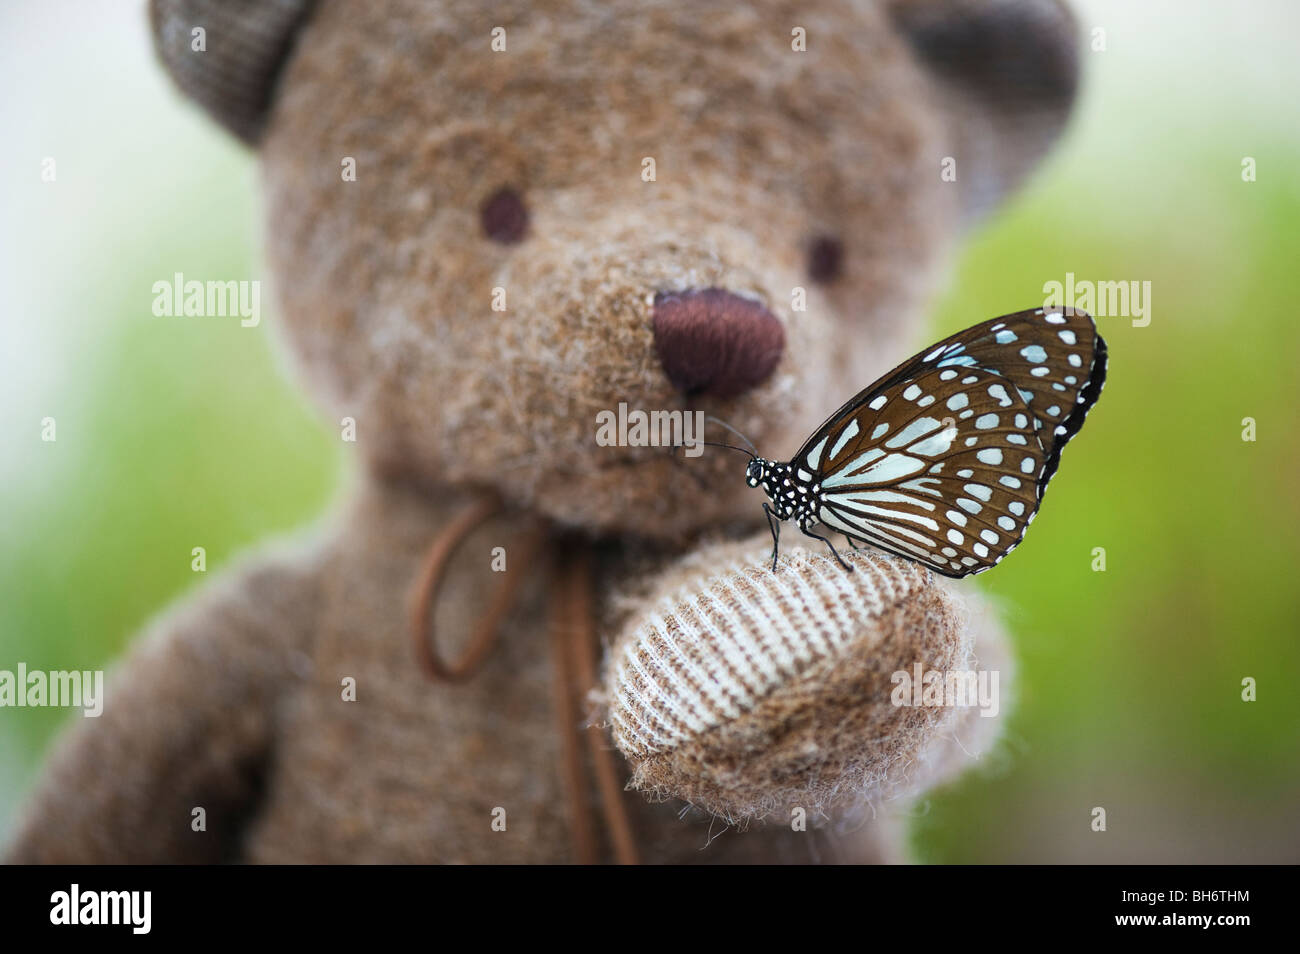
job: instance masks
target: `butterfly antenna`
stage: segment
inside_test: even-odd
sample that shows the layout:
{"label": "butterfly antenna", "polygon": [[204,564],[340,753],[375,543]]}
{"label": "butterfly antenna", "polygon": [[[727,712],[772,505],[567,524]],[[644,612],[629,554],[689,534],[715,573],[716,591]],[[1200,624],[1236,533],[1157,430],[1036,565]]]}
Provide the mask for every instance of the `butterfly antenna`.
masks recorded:
{"label": "butterfly antenna", "polygon": [[[756,456],[753,452],[746,448],[735,445],[722,442],[704,441],[698,443],[703,446],[708,446],[721,447],[738,451],[744,453],[752,459]],[[685,444],[675,444],[668,447],[667,450],[675,459],[681,459],[677,454],[678,451],[690,445]]]}
{"label": "butterfly antenna", "polygon": [[750,450],[746,448],[735,445],[722,442],[702,441],[703,446],[712,446],[725,448],[735,450],[744,453],[752,459],[758,456]]}
{"label": "butterfly antenna", "polygon": [[[747,448],[737,448],[733,445],[723,444],[718,444],[713,446],[733,447],[731,448],[741,450],[747,453],[753,458],[757,458],[759,456],[756,449],[746,436],[738,430],[725,422],[713,416],[706,416],[705,420],[719,425],[738,437],[744,442]],[[707,444],[711,442],[704,442]]]}

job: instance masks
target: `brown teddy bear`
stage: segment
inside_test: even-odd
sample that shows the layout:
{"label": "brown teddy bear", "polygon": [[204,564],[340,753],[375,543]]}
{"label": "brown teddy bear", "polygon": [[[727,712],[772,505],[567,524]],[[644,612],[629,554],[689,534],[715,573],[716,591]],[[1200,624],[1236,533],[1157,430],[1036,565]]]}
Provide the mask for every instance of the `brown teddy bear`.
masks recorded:
{"label": "brown teddy bear", "polygon": [[151,21],[162,60],[182,90],[261,155],[269,246],[287,345],[315,396],[354,441],[365,466],[344,504],[313,540],[255,556],[160,620],[110,676],[103,717],[82,722],[59,743],[7,853],[16,862],[461,862],[879,860],[899,857],[895,804],[969,765],[997,724],[971,709],[894,705],[894,672],[1007,667],[997,624],[964,587],[887,554],[847,551],[848,573],[816,543],[787,534],[775,572],[758,494],[744,491],[745,458],[712,446],[700,455],[596,441],[598,417],[617,408],[705,411],[742,431],[769,456],[789,455],[831,410],[919,345],[918,308],[953,237],[1021,180],[1060,132],[1073,97],[1077,69],[1072,18],[1053,0],[784,3],[565,2],[152,0]]}

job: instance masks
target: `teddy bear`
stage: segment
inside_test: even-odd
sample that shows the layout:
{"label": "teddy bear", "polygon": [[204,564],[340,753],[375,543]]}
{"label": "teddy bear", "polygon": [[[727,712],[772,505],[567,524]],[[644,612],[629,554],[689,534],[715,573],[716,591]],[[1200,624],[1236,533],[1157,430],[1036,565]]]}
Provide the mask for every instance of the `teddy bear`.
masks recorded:
{"label": "teddy bear", "polygon": [[[922,309],[956,240],[1021,182],[1062,132],[1076,89],[1075,21],[1057,0],[934,0],[499,2],[464,0],[150,0],[149,17],[160,59],[181,91],[259,156],[268,256],[278,303],[277,339],[331,427],[349,431],[358,465],[340,503],[308,534],[261,548],[155,621],[109,674],[102,717],[81,721],[58,741],[5,851],[11,862],[248,862],[693,863],[902,861],[906,815],[916,796],[967,769],[996,741],[998,722],[969,707],[898,704],[898,673],[996,669],[1009,687],[1011,659],[995,611],[968,586],[881,551],[842,549],[843,562],[788,527],[777,556],[743,457],[723,447],[735,430],[771,456],[793,453],[830,411],[921,345]],[[706,416],[710,447],[595,439],[597,419],[619,407]]]}

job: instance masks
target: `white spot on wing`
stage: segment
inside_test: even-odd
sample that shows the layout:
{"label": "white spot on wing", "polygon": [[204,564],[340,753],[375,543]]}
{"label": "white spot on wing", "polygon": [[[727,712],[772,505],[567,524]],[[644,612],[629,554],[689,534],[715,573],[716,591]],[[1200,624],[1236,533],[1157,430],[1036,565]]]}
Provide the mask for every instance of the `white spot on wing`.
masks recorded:
{"label": "white spot on wing", "polygon": [[844,428],[836,442],[833,446],[830,453],[830,459],[833,460],[850,440],[858,434],[859,430],[858,422],[855,418],[850,421],[848,425]]}
{"label": "white spot on wing", "polygon": [[827,437],[818,442],[812,449],[807,456],[807,462],[809,466],[815,469],[819,468],[820,462],[821,454],[829,437]]}
{"label": "white spot on wing", "polygon": [[909,453],[933,457],[947,452],[950,448],[952,442],[956,437],[958,432],[956,426],[951,426],[912,445],[908,449]]}
{"label": "white spot on wing", "polygon": [[909,444],[941,426],[939,421],[928,417],[921,417],[912,421],[896,435],[886,442],[886,447],[895,448]]}
{"label": "white spot on wing", "polygon": [[922,477],[916,479],[904,482],[898,485],[902,489],[914,490],[939,497],[943,496],[940,490],[934,487],[929,486],[929,484],[940,484],[940,478]]}
{"label": "white spot on wing", "polygon": [[850,492],[826,495],[826,500],[833,504],[864,502],[881,504],[898,503],[906,504],[930,511],[935,509],[935,504],[917,497],[888,489],[878,489],[876,490],[857,490]]}
{"label": "white spot on wing", "polygon": [[825,487],[832,487],[852,483],[887,483],[895,481],[921,470],[925,465],[923,461],[903,454],[889,454],[861,471],[855,469],[873,455],[878,457],[883,453],[878,449],[874,449],[856,459],[848,468],[824,479],[821,484]]}
{"label": "white spot on wing", "polygon": [[[836,508],[844,512],[840,515],[846,520],[866,514],[873,514],[893,520],[905,520],[914,522],[934,532],[938,532],[939,526],[937,522],[929,517],[896,508],[881,508],[860,501],[848,506]],[[917,537],[931,543],[927,538]]]}

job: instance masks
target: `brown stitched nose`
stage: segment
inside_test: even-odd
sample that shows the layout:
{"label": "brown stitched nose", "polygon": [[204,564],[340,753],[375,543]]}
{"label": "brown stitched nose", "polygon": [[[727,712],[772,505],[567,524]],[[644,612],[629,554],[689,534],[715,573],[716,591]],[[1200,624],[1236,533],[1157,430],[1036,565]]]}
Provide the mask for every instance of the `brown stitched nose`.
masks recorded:
{"label": "brown stitched nose", "polygon": [[657,355],[668,378],[676,389],[688,395],[709,395],[723,398],[736,396],[760,384],[774,371],[784,349],[784,330],[778,319],[759,303],[717,288],[663,293],[656,294],[654,305],[654,336]]}

